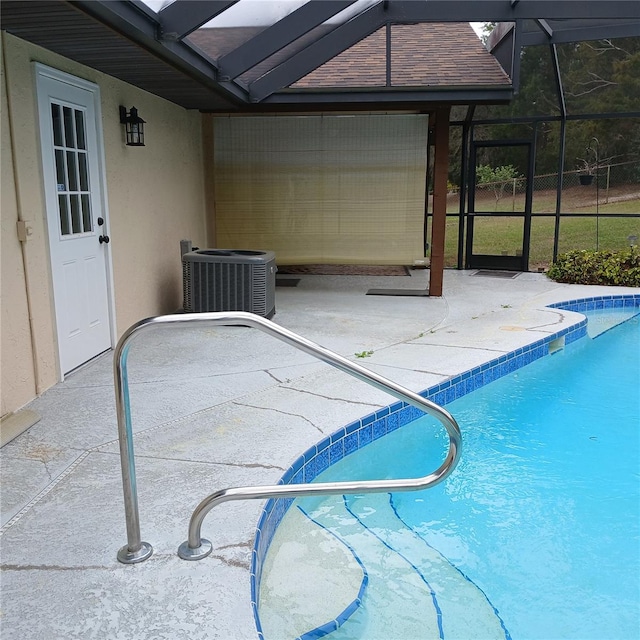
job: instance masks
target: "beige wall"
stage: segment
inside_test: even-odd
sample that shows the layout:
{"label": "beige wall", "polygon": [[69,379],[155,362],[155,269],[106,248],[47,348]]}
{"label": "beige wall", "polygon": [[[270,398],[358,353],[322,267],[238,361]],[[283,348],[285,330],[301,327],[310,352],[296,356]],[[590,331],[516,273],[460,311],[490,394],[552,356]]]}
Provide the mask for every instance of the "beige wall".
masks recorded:
{"label": "beige wall", "polygon": [[[200,113],[188,111],[132,86],[9,35],[3,32],[3,72],[6,76],[7,104],[2,108],[2,414],[20,407],[27,401],[59,380],[59,375],[39,146],[33,62],[39,62],[98,84],[101,92],[108,208],[107,219],[114,279],[113,283],[118,335],[140,318],[176,310],[181,304],[181,271],[179,239],[187,238],[204,247],[206,237]],[[130,107],[135,105],[146,122],[145,148],[126,147],[117,109],[120,104]],[[24,273],[20,246],[14,229],[18,218],[26,219],[33,230],[24,246]],[[33,333],[28,330],[25,276],[31,305]],[[32,337],[37,365],[33,366],[30,348]],[[26,370],[17,375],[17,361]],[[14,378],[15,384],[4,383]]]}
{"label": "beige wall", "polygon": [[1,129],[2,143],[0,220],[1,224],[0,269],[0,329],[1,337],[0,356],[1,360],[0,415],[26,403],[36,394],[29,323],[24,267],[21,247],[16,234],[16,223],[18,219],[18,209],[14,179],[10,130],[7,106],[4,63],[3,58],[1,67],[2,75]]}

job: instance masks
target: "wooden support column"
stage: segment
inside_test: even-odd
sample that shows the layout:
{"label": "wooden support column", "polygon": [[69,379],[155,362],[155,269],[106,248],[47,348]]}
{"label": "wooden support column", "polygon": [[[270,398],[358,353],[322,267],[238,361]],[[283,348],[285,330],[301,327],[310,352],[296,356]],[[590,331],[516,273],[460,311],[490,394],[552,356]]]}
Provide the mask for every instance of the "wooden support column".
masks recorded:
{"label": "wooden support column", "polygon": [[443,290],[443,281],[446,219],[448,168],[449,146],[449,128],[450,106],[436,108],[435,116],[435,146],[433,192],[433,201],[431,247],[429,296],[442,296]]}

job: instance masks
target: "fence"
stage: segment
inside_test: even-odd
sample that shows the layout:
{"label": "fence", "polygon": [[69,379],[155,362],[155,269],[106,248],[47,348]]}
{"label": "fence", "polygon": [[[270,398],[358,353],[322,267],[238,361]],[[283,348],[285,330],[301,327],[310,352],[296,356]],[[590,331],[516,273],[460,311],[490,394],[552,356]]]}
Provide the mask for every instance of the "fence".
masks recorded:
{"label": "fence", "polygon": [[[594,174],[586,174],[582,171],[568,171],[563,174],[562,185],[562,212],[595,212],[594,208],[624,199],[640,201],[640,161],[601,165],[595,170]],[[476,211],[522,212],[524,208],[524,196],[526,189],[526,178],[520,176],[505,181],[477,184],[475,188]],[[555,213],[558,173],[533,176],[533,213]],[[636,213],[640,213],[639,201]]]}
{"label": "fence", "polygon": [[[556,225],[557,174],[538,175],[534,177],[529,255],[529,270],[544,270],[552,263],[555,252],[561,253],[574,249],[603,249],[622,250],[636,243],[640,232],[640,161],[600,165],[590,184],[581,184],[582,171],[566,171],[562,177],[561,203],[559,221]],[[505,181],[475,186],[475,213],[501,213],[502,217],[486,216],[476,220],[473,242],[474,252],[492,255],[513,255],[522,249],[526,181],[523,177]],[[459,195],[450,184],[445,253],[445,263],[449,268],[465,264],[458,248],[464,247],[467,230],[466,222],[461,223]]]}

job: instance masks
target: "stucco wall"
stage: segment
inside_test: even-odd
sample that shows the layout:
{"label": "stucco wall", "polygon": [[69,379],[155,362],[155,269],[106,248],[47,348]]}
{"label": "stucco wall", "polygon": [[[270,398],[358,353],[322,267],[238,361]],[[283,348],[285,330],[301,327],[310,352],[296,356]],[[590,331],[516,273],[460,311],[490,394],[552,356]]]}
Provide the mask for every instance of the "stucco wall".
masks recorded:
{"label": "stucco wall", "polygon": [[[175,310],[180,306],[182,293],[179,240],[186,237],[203,247],[206,238],[200,113],[191,112],[125,83],[7,34],[3,33],[4,66],[10,122],[3,104],[2,154],[3,205],[2,219],[3,249],[2,336],[3,413],[23,405],[35,393],[26,381],[4,392],[5,362],[29,361],[31,337],[25,338],[25,283],[20,281],[20,248],[15,232],[16,219],[20,216],[28,221],[33,230],[24,248],[26,271],[32,310],[33,340],[38,367],[34,374],[36,393],[41,392],[59,380],[59,372],[41,169],[33,62],[39,62],[95,83],[100,86],[108,202],[107,221],[113,270],[113,282],[118,336],[138,319]],[[135,106],[146,121],[146,147],[125,147],[123,127],[119,122],[118,106]],[[17,274],[5,291],[5,267]],[[7,153],[12,138],[15,158]],[[8,205],[5,210],[5,182]],[[5,265],[5,244],[9,247]]]}
{"label": "stucco wall", "polygon": [[5,414],[29,401],[36,392],[26,293],[25,275],[21,247],[16,234],[16,223],[18,219],[18,210],[14,180],[10,130],[6,98],[4,60],[2,57],[1,71],[2,75],[1,129],[2,143],[1,182],[1,194],[0,213],[1,217],[0,254],[1,262],[0,303],[1,315],[0,319],[1,345],[0,416]]}

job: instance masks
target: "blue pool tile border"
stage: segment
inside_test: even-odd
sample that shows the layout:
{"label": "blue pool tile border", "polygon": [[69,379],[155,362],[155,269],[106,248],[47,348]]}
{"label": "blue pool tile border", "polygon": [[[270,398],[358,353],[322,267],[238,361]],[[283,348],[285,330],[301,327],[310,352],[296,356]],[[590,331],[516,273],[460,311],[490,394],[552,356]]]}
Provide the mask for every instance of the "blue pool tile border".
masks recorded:
{"label": "blue pool tile border", "polygon": [[[310,482],[333,464],[375,440],[417,419],[423,414],[420,410],[404,402],[396,402],[343,427],[307,450],[284,473],[277,484],[297,484]],[[587,319],[583,319],[568,327],[462,373],[420,392],[419,395],[439,405],[443,406],[540,358],[550,354],[550,343],[564,337],[565,346],[587,336]],[[280,522],[293,502],[293,498],[269,499],[263,508],[256,531],[251,566],[251,591],[252,607],[259,639],[264,640],[258,612],[259,588],[263,564],[270,543]],[[586,297],[550,304],[546,307],[582,313],[601,309],[640,308],[640,294]]]}
{"label": "blue pool tile border", "polygon": [[606,309],[631,308],[640,306],[640,294],[629,294],[627,295],[611,295],[590,297],[571,300],[547,305],[549,308],[558,308],[569,311],[584,312]]}

